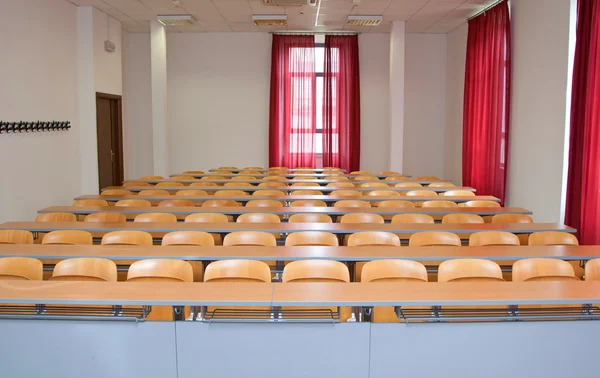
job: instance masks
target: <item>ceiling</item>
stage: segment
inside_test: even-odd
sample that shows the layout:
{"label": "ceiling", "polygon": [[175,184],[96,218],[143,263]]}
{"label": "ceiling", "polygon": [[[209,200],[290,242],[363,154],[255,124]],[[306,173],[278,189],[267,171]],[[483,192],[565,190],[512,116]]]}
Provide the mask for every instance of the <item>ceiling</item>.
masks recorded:
{"label": "ceiling", "polygon": [[[129,32],[148,32],[150,28],[150,20],[155,20],[158,14],[192,14],[197,21],[194,25],[166,28],[170,32],[245,32],[281,30],[340,31],[387,32],[391,29],[391,21],[406,21],[406,31],[412,33],[447,33],[466,22],[468,18],[496,2],[496,0],[321,0],[320,6],[282,7],[264,6],[261,0],[66,0],[77,5],[91,5],[121,21],[125,30]],[[288,27],[258,27],[252,23],[252,14],[286,14],[288,19]],[[383,15],[383,21],[378,27],[366,27],[345,25],[348,15]],[[315,26],[318,11],[318,22]]]}

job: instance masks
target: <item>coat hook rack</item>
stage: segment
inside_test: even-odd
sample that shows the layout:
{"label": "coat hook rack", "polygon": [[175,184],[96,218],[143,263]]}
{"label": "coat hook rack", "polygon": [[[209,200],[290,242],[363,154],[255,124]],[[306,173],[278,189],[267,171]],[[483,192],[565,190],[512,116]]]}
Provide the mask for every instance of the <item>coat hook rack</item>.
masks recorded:
{"label": "coat hook rack", "polygon": [[29,122],[29,121],[8,122],[0,120],[0,134],[7,134],[37,132],[62,131],[68,131],[71,127],[70,121],[33,121]]}

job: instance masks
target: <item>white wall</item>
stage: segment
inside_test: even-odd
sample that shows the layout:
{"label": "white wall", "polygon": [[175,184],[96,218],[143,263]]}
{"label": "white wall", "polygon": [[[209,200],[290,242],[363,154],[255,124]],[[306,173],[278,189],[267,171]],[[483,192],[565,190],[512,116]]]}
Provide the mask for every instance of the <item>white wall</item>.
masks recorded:
{"label": "white wall", "polygon": [[570,109],[567,105],[568,80],[570,73],[568,67],[569,62],[570,0],[513,0],[511,4],[513,55],[512,98],[508,180],[508,205],[525,207],[533,211],[536,221],[560,222],[561,218],[562,189],[566,123]]}
{"label": "white wall", "polygon": [[153,147],[152,114],[150,52],[150,33],[124,33],[127,43],[127,49],[124,53],[123,66],[124,89],[123,108],[124,168],[126,178],[134,178],[153,174]]}
{"label": "white wall", "polygon": [[[109,16],[96,8],[92,8],[93,22],[94,83],[96,92],[118,95],[122,95],[122,51],[121,22]],[[116,44],[115,52],[110,53],[105,50],[104,43],[107,39]]]}
{"label": "white wall", "polygon": [[427,175],[444,176],[444,153],[446,77],[446,34],[406,34],[405,70],[405,86],[403,154],[403,173],[415,176],[420,175]]}
{"label": "white wall", "polygon": [[0,49],[4,57],[0,60],[0,81],[3,87],[11,90],[0,90],[0,118],[5,121],[70,120],[73,128],[68,131],[6,135],[0,134],[0,221],[33,220],[38,209],[52,205],[68,205],[79,192],[79,127],[76,110],[77,40],[77,7],[63,0],[2,0],[0,4]]}
{"label": "white wall", "polygon": [[359,36],[359,51],[361,110],[361,157],[360,166],[361,170],[374,171],[382,171],[389,169],[389,160],[390,146],[389,137],[390,131],[389,90],[390,34],[374,34],[364,33]]}
{"label": "white wall", "polygon": [[268,140],[271,43],[271,36],[266,33],[170,33],[167,38],[169,163],[171,172],[208,168],[220,165],[256,165],[263,166],[268,164]]}
{"label": "white wall", "polygon": [[447,34],[446,67],[446,91],[445,95],[446,101],[445,137],[444,152],[445,157],[444,162],[444,172],[443,177],[453,181],[458,184],[462,184],[462,140],[464,85],[466,58],[466,49],[468,29],[468,24],[465,23],[451,32]]}

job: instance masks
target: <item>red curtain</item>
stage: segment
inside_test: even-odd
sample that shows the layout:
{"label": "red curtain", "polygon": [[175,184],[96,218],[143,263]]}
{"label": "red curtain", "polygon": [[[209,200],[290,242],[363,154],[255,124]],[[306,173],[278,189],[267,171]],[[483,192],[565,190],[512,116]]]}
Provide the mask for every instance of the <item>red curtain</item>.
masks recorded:
{"label": "red curtain", "polygon": [[567,189],[566,216],[565,222],[578,230],[580,244],[600,244],[600,0],[578,0],[578,11],[575,56],[572,87],[569,163]]}
{"label": "red curtain", "polygon": [[358,44],[358,35],[345,36],[341,35],[327,35],[325,39],[324,62],[323,123],[323,166],[330,166],[339,167],[351,171],[359,171],[360,159],[360,90]]}
{"label": "red curtain", "polygon": [[269,166],[285,166],[290,168],[303,167],[313,167],[315,163],[316,103],[316,85],[314,35],[273,35],[272,51],[270,108]]}
{"label": "red curtain", "polygon": [[504,201],[505,195],[508,147],[510,100],[511,47],[510,25],[508,4],[505,0],[481,15],[469,21],[466,61],[463,120],[463,185],[474,187],[481,194],[496,196]]}

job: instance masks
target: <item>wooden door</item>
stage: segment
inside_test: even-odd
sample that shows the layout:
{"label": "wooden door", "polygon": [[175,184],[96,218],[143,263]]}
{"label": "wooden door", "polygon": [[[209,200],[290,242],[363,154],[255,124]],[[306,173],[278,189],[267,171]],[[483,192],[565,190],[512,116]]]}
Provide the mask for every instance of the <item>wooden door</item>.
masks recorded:
{"label": "wooden door", "polygon": [[101,93],[97,93],[96,97],[97,131],[97,136],[99,187],[101,189],[108,186],[121,185],[123,180],[122,138],[121,123],[121,96],[111,95]]}

